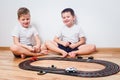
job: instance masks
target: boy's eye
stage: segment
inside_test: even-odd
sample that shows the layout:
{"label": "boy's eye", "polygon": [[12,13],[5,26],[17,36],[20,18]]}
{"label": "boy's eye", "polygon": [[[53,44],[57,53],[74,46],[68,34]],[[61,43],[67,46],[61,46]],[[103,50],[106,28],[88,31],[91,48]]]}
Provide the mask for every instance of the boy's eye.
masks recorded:
{"label": "boy's eye", "polygon": [[22,21],[29,20],[31,19],[28,18],[26,19],[22,19]]}
{"label": "boy's eye", "polygon": [[64,19],[65,19],[65,17],[61,17]]}
{"label": "boy's eye", "polygon": [[63,19],[70,18],[70,16],[65,16],[67,17],[63,17]]}
{"label": "boy's eye", "polygon": [[25,19],[22,19],[23,22]]}
{"label": "boy's eye", "polygon": [[70,18],[70,16],[67,16],[67,18]]}
{"label": "boy's eye", "polygon": [[28,17],[27,20],[30,20]]}

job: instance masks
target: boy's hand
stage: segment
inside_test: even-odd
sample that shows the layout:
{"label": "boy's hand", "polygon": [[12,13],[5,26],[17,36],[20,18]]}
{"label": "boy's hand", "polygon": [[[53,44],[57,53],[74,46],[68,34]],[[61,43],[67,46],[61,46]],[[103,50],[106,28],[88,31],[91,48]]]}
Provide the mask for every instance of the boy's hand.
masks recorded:
{"label": "boy's hand", "polygon": [[40,52],[40,47],[38,46],[33,46],[34,52]]}
{"label": "boy's hand", "polygon": [[76,47],[77,47],[76,44],[73,43],[68,46],[73,49]]}
{"label": "boy's hand", "polygon": [[63,40],[62,45],[66,47],[70,45],[70,43],[68,42],[64,42]]}
{"label": "boy's hand", "polygon": [[27,48],[28,50],[33,52],[34,50],[35,49],[31,46],[27,46]]}

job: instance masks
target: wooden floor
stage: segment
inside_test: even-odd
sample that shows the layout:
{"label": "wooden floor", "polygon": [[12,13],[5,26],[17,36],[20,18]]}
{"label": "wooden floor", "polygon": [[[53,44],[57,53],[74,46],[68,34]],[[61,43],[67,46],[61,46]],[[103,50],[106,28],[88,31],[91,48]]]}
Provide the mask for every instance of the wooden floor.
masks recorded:
{"label": "wooden floor", "polygon": [[[48,73],[44,75],[37,75],[37,72],[33,71],[28,71],[20,69],[18,66],[19,63],[25,60],[25,59],[14,58],[13,54],[8,50],[0,50],[0,80],[120,80],[120,72],[116,74],[109,76],[105,77],[93,78],[77,77],[63,75],[55,74]],[[65,62],[53,61],[49,61],[49,63],[46,59],[46,61],[39,61],[32,63],[32,65],[36,65],[38,66],[40,65],[45,66],[49,66],[53,64],[57,66],[55,67],[65,68],[70,66],[75,67],[80,70],[86,71],[99,70],[105,67],[102,66],[97,64],[83,63],[82,62],[78,64],[79,63],[69,62]],[[118,64],[119,66],[120,64],[120,50],[115,50],[117,51],[111,50],[101,50],[93,54],[89,55],[85,55],[82,57],[87,58],[89,56],[94,56],[95,59],[105,60],[113,62]],[[50,57],[55,56],[55,57],[59,55],[47,55],[47,57]],[[45,57],[44,55],[43,57]]]}

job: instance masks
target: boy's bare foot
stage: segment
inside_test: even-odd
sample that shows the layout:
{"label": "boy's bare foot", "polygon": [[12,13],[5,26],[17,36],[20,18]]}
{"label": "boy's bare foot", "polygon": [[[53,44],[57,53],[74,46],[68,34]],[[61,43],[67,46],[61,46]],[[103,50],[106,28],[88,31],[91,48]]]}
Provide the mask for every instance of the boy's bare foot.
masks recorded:
{"label": "boy's bare foot", "polygon": [[48,50],[44,50],[39,53],[36,53],[36,56],[40,56],[48,54]]}
{"label": "boy's bare foot", "polygon": [[21,54],[21,58],[24,59],[25,59],[26,56],[23,54]]}
{"label": "boy's bare foot", "polygon": [[70,53],[68,54],[71,58],[75,58],[76,57],[76,53],[72,52],[68,52]]}
{"label": "boy's bare foot", "polygon": [[68,53],[62,53],[62,57],[65,57],[63,58],[67,57]]}
{"label": "boy's bare foot", "polygon": [[46,54],[44,55],[48,54],[48,50],[44,50],[39,53],[44,54]]}

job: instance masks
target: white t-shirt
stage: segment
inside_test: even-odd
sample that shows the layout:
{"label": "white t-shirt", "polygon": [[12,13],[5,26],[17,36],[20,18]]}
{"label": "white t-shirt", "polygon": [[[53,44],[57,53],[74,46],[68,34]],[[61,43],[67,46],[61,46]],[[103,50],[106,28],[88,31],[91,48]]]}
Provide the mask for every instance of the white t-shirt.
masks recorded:
{"label": "white t-shirt", "polygon": [[73,25],[73,26],[69,28],[70,27],[64,26],[64,28],[57,34],[55,35],[58,37],[63,41],[74,43],[78,42],[79,41],[81,37],[85,37],[83,30],[79,27],[81,26],[76,25]]}
{"label": "white t-shirt", "polygon": [[12,33],[12,36],[18,37],[20,39],[20,43],[23,44],[30,45],[34,45],[34,40],[33,40],[35,35],[38,35],[38,33],[36,29],[32,26],[30,26],[27,28],[25,28],[21,26],[16,26],[18,27],[15,27]]}

